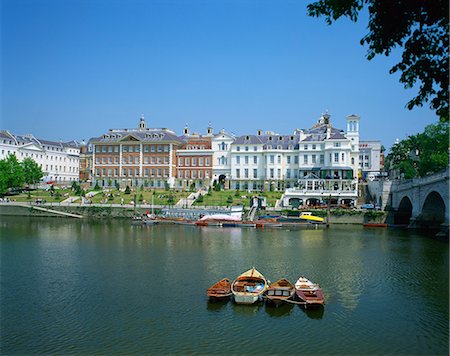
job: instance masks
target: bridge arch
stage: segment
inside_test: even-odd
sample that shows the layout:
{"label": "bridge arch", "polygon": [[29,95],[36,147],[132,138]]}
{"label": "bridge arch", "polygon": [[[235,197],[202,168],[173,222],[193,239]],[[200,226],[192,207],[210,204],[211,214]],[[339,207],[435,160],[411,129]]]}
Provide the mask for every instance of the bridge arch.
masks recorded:
{"label": "bridge arch", "polygon": [[410,220],[412,216],[413,206],[411,200],[408,196],[404,196],[401,200],[397,211],[394,215],[394,224],[405,225],[409,224]]}
{"label": "bridge arch", "polygon": [[439,193],[435,191],[431,191],[427,196],[423,204],[422,210],[420,216],[420,220],[427,223],[433,225],[430,227],[437,227],[445,221],[446,213],[446,209],[445,202],[443,198]]}

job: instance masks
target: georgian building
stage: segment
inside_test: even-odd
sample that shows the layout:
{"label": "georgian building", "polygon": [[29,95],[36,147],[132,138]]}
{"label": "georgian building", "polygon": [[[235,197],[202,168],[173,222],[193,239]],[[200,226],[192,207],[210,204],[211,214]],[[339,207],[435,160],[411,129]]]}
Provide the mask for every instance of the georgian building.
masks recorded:
{"label": "georgian building", "polygon": [[295,187],[287,189],[283,197],[282,206],[297,206],[303,204],[318,204],[330,199],[333,203],[338,204],[355,205],[358,194],[357,179],[358,175],[359,161],[359,117],[355,115],[347,115],[347,132],[332,127],[329,114],[323,114],[316,125],[308,130],[299,130],[298,171],[299,178]]}
{"label": "georgian building", "polygon": [[191,133],[187,125],[184,129],[183,135],[179,138],[184,142],[176,152],[177,172],[177,177],[175,186],[181,189],[188,189],[192,188],[197,189],[210,186],[213,175],[213,157],[212,142],[213,132],[210,124],[207,129],[207,134],[203,135],[196,133]]}
{"label": "georgian building", "polygon": [[118,185],[122,187],[128,186],[132,187],[143,186],[154,188],[174,187],[176,174],[176,150],[182,146],[183,142],[173,131],[166,128],[148,128],[143,117],[141,116],[138,128],[126,129],[111,129],[97,140],[92,141],[93,149],[92,159],[93,183],[104,187]]}
{"label": "georgian building", "polygon": [[10,154],[14,154],[20,162],[27,157],[32,159],[40,166],[44,173],[43,181],[47,183],[51,181],[60,184],[68,183],[79,179],[79,157],[80,149],[79,145],[76,141],[64,142],[59,142],[39,139],[30,134],[22,135],[17,135],[5,130],[0,130],[0,159],[4,159]]}

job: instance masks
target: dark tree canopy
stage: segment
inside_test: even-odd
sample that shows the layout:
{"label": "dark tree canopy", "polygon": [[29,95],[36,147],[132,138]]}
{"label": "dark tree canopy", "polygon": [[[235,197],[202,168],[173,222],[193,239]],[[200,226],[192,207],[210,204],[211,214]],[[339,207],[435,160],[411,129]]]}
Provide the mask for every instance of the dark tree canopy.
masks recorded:
{"label": "dark tree canopy", "polygon": [[307,6],[309,16],[325,16],[326,22],[329,24],[343,16],[348,17],[356,23],[359,13],[364,7],[368,7],[369,15],[368,33],[361,40],[361,45],[368,44],[367,58],[370,60],[379,54],[389,55],[394,48],[403,47],[402,61],[391,68],[390,73],[401,72],[400,82],[404,84],[405,88],[412,88],[416,83],[420,83],[418,94],[406,104],[408,109],[428,103],[442,121],[449,121],[449,0],[319,0]]}

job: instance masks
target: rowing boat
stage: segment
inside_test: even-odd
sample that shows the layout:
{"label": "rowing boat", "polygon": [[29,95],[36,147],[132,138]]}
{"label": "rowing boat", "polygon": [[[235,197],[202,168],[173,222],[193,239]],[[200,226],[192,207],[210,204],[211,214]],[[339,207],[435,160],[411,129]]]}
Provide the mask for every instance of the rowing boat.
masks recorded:
{"label": "rowing boat", "polygon": [[268,283],[265,277],[258,271],[253,267],[253,268],[243,273],[236,278],[232,283],[231,290],[234,296],[234,299],[237,304],[252,304],[261,299],[263,294],[266,290],[268,286]]}
{"label": "rowing boat", "polygon": [[295,294],[295,288],[293,284],[287,279],[283,278],[274,283],[269,286],[266,292],[266,300],[274,303],[277,304],[292,298]]}
{"label": "rowing boat", "polygon": [[207,295],[210,299],[215,300],[221,300],[229,298],[232,295],[231,290],[231,282],[228,278],[224,278],[209,288],[207,290]]}
{"label": "rowing boat", "polygon": [[323,292],[319,285],[312,282],[308,279],[303,276],[301,276],[295,284],[295,289],[297,297],[308,305],[316,305],[316,306],[324,304],[324,297]]}

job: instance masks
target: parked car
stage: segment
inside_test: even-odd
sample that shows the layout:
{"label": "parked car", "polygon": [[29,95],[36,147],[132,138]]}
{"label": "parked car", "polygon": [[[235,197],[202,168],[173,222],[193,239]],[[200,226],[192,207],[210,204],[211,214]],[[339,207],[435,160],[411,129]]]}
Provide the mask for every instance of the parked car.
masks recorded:
{"label": "parked car", "polygon": [[361,209],[373,209],[375,208],[374,204],[363,204],[362,206],[361,204]]}

